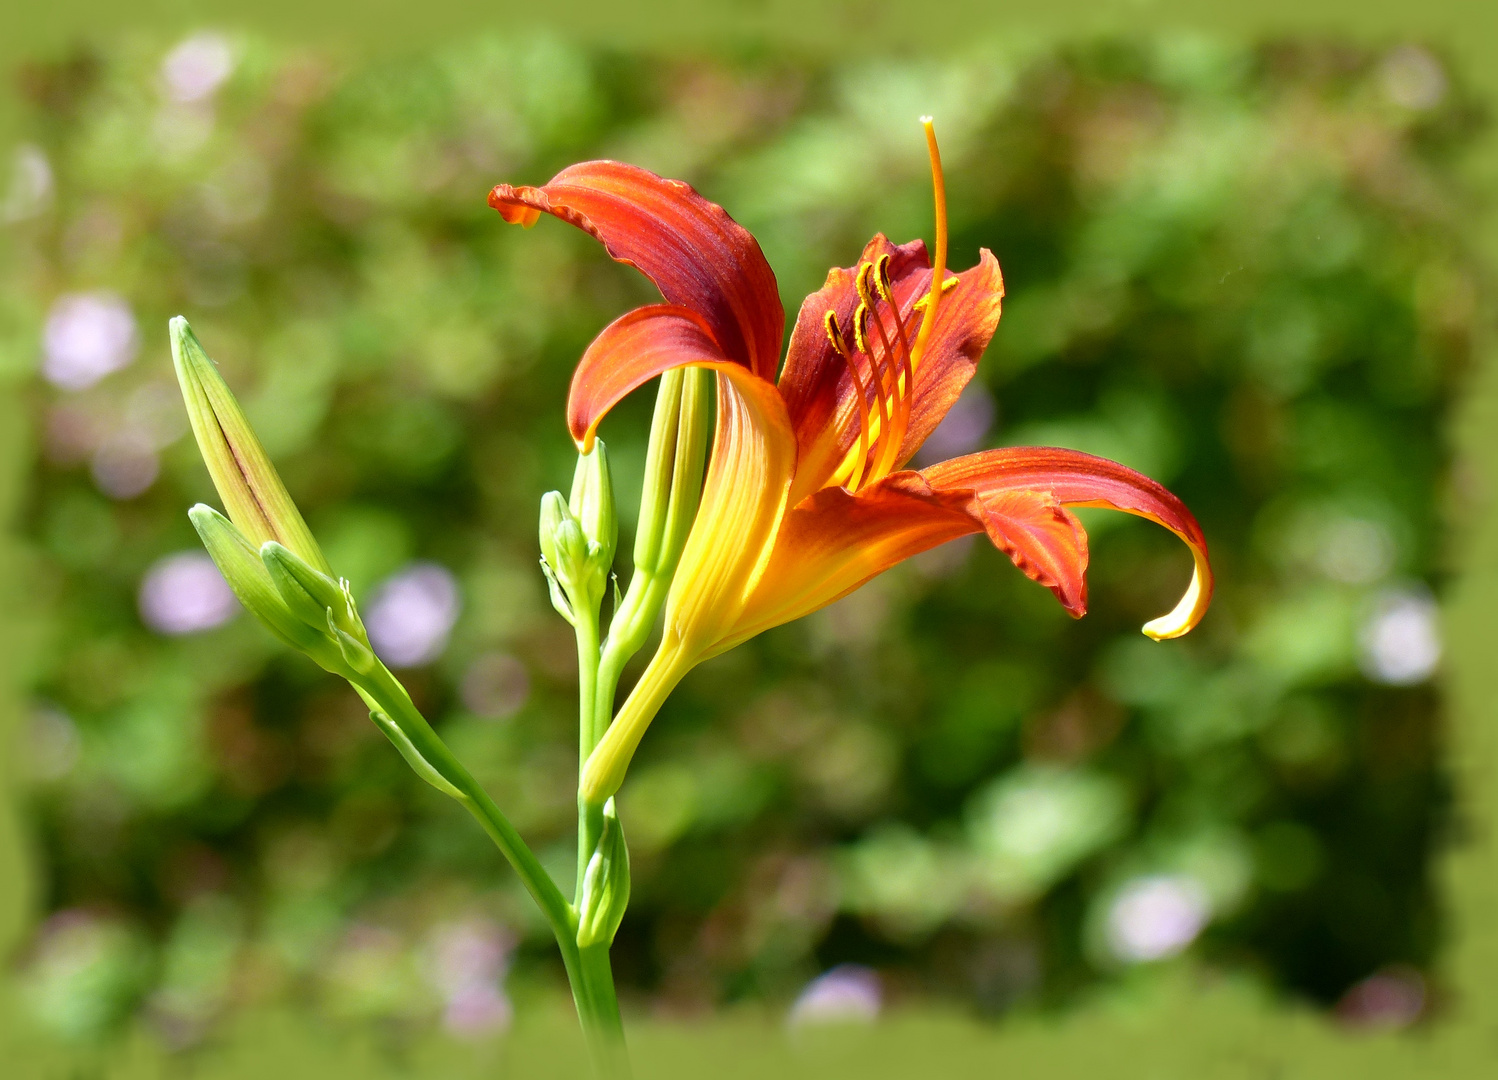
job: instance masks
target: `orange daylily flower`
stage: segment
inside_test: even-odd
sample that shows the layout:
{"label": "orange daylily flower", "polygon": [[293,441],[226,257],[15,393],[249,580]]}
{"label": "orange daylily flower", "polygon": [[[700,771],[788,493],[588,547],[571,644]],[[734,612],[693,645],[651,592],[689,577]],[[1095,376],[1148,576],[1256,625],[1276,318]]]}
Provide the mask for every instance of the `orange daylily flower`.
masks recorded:
{"label": "orange daylily flower", "polygon": [[569,166],[543,187],[496,186],[488,199],[507,221],[530,226],[545,212],[593,234],[615,260],[639,268],[659,289],[666,303],[634,309],[604,329],[581,358],[567,402],[569,428],[581,449],[590,446],[600,420],[622,397],[664,371],[689,364],[718,373],[718,420],[701,506],[669,593],[661,646],[587,764],[583,787],[587,797],[601,800],[616,791],[644,730],[672,689],[693,666],[761,632],[820,609],[912,555],[964,535],[981,531],[1029,577],[1050,589],[1074,618],[1086,613],[1087,534],[1068,506],[1107,507],[1151,519],[1186,541],[1195,560],[1191,584],[1175,609],[1143,627],[1156,640],[1184,635],[1202,618],[1211,597],[1212,579],[1203,531],[1181,501],[1157,483],[1117,463],[1064,448],[1008,448],[983,451],[915,471],[903,468],[968,383],[999,321],[1004,290],[999,264],[985,248],[974,268],[948,276],[945,198],[939,154],[929,121],[925,121],[936,195],[935,263],[920,240],[897,246],[880,234],[868,243],[856,267],[830,270],[825,286],[804,301],[777,381],[784,315],[773,274],[753,236],[687,185],[620,162],[598,161]]}

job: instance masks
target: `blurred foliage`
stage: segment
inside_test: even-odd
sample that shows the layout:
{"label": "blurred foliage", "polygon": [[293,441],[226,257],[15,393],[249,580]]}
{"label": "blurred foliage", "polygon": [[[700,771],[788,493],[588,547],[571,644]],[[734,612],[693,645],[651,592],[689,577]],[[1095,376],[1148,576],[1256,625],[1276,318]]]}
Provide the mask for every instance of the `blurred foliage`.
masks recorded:
{"label": "blurred foliage", "polygon": [[[634,901],[615,950],[625,998],[669,1010],[790,997],[815,973],[845,961],[875,966],[894,995],[944,995],[992,1012],[1053,1002],[1180,949],[1326,1004],[1374,973],[1427,965],[1441,931],[1427,866],[1444,826],[1431,594],[1446,574],[1445,523],[1460,499],[1442,427],[1469,353],[1482,291],[1454,166],[1480,119],[1450,71],[1423,48],[1280,42],[1247,49],[1195,38],[1093,43],[1025,57],[977,45],[943,63],[749,55],[695,60],[578,50],[548,37],[478,38],[429,55],[361,63],[250,40],[200,37],[180,44],[140,39],[26,70],[31,130],[5,201],[0,365],[47,371],[28,389],[36,431],[28,575],[47,630],[37,646],[26,758],[46,917],[21,963],[34,1011],[65,1036],[88,1039],[135,1012],[187,1045],[234,1006],[307,1002],[331,1016],[475,1031],[509,1017],[495,990],[517,940],[515,996],[560,985],[548,936],[484,835],[408,773],[343,686],[211,603],[166,618],[152,605],[193,583],[188,505],[214,499],[171,382],[165,320],[185,313],[243,400],[332,561],[366,598],[397,574],[408,597],[440,567],[456,575],[461,615],[436,605],[435,660],[405,672],[414,696],[561,878],[572,861],[575,679],[571,634],[546,603],[533,530],[538,496],[572,474],[561,405],[573,362],[599,328],[650,290],[572,229],[504,227],[483,198],[496,181],[539,182],[575,159],[615,156],[691,181],[757,234],[792,310],[876,230],[903,241],[931,228],[918,113],[934,112],[944,139],[958,268],[990,246],[1007,272],[1008,308],[976,383],[932,443],[945,455],[984,445],[1046,442],[1108,455],[1166,482],[1203,521],[1220,579],[1214,610],[1190,638],[1157,646],[1137,627],[1172,604],[1188,572],[1179,542],[1142,520],[1092,511],[1092,613],[1079,623],[986,545],[957,542],[897,569],[829,610],[761,638],[694,672],[654,724],[620,800],[635,862]],[[643,395],[607,423],[628,537],[650,405]],[[68,375],[69,347],[112,373]]]}

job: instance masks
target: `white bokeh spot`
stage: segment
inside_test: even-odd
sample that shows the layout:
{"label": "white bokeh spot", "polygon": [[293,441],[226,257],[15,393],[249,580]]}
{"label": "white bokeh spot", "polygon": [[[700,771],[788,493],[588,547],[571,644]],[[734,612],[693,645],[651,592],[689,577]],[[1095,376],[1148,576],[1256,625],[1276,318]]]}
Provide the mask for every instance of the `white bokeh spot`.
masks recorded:
{"label": "white bokeh spot", "polygon": [[883,1003],[882,987],[878,974],[871,969],[858,964],[842,964],[813,979],[802,991],[791,1008],[787,1020],[791,1026],[832,1023],[870,1023],[878,1017]]}
{"label": "white bokeh spot", "polygon": [[43,375],[56,387],[74,391],[87,389],[109,374],[130,364],[138,352],[139,342],[136,321],[129,304],[116,293],[105,291],[64,294],[53,303],[45,325],[43,337]]}
{"label": "white bokeh spot", "polygon": [[460,610],[460,600],[456,581],[450,571],[436,563],[413,563],[386,580],[376,590],[364,616],[365,625],[375,652],[387,663],[395,667],[412,667],[431,662],[443,652]]}
{"label": "white bokeh spot", "polygon": [[1159,960],[1178,954],[1193,942],[1211,918],[1211,904],[1207,891],[1195,878],[1184,875],[1151,875],[1131,880],[1119,891],[1107,911],[1106,932],[1109,949],[1118,959],[1133,963]]}
{"label": "white bokeh spot", "polygon": [[1442,654],[1437,605],[1427,593],[1414,589],[1399,589],[1385,592],[1379,597],[1360,631],[1361,670],[1373,681],[1389,685],[1412,685],[1425,681],[1434,673]]}
{"label": "white bokeh spot", "polygon": [[138,596],[139,611],[145,624],[163,635],[177,636],[201,632],[219,626],[233,618],[239,610],[238,600],[209,556],[198,552],[183,552],[160,559],[150,567],[142,581]]}
{"label": "white bokeh spot", "polygon": [[202,101],[211,97],[231,75],[235,66],[234,50],[228,39],[219,33],[205,32],[188,37],[171,50],[163,60],[160,74],[164,92],[174,103],[187,104]]}

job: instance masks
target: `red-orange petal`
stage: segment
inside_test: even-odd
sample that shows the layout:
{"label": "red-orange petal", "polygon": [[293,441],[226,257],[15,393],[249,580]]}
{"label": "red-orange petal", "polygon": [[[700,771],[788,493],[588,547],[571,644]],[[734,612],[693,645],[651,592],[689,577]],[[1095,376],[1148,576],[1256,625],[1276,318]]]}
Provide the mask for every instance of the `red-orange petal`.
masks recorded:
{"label": "red-orange petal", "polygon": [[[856,267],[830,269],[824,287],[805,298],[792,333],[785,366],[778,384],[797,437],[799,451],[798,472],[792,495],[792,504],[823,485],[857,439],[859,420],[855,389],[845,361],[830,344],[825,327],[826,312],[833,311],[840,326],[849,333],[859,300],[855,287]],[[929,261],[923,240],[896,246],[880,233],[867,243],[857,265],[875,261],[882,255],[890,255],[889,272],[895,295],[907,312],[918,294],[910,279],[918,272],[929,285]]]}
{"label": "red-orange petal", "polygon": [[1087,593],[1086,576],[1088,561],[1087,536],[1080,522],[1049,492],[1020,489],[981,493],[975,500],[990,539],[1024,574],[1052,591],[1074,619],[1086,614]]}
{"label": "red-orange petal", "polygon": [[1147,518],[1177,534],[1192,550],[1194,562],[1193,581],[1179,604],[1169,613],[1145,625],[1144,632],[1157,640],[1184,635],[1200,621],[1210,603],[1213,581],[1205,538],[1195,518],[1178,498],[1155,481],[1117,463],[1077,451],[1055,448],[1014,447],[986,451],[930,466],[921,472],[936,490],[971,491],[984,500],[1004,492],[1027,491],[1047,493],[1064,506],[1107,507]]}
{"label": "red-orange petal", "polygon": [[[970,380],[999,323],[1005,291],[1001,268],[991,251],[980,248],[978,264],[956,276],[959,284],[944,293],[927,347],[916,368],[915,387],[909,422],[896,462],[896,468],[908,461],[945,417]],[[923,291],[929,288],[930,272],[923,274],[915,284]]]}
{"label": "red-orange petal", "polygon": [[590,450],[596,428],[605,414],[625,396],[654,377],[677,367],[693,365],[717,368],[729,364],[705,320],[692,310],[674,305],[651,305],[630,311],[606,327],[588,347],[575,370],[569,393],[567,409],[568,427],[574,439],[584,451]]}
{"label": "red-orange petal", "polygon": [[600,241],[615,260],[636,267],[654,283],[669,303],[690,309],[703,319],[726,357],[746,365],[761,378],[773,380],[778,366],[785,319],[775,278],[756,240],[719,206],[702,197],[684,182],[665,179],[644,169],[614,161],[592,161],[569,166],[542,187],[498,185],[490,193],[489,202],[508,222],[529,225],[543,211],[582,229]]}
{"label": "red-orange petal", "polygon": [[[827,310],[835,311],[840,326],[850,327],[859,301],[855,288],[856,267],[831,269],[822,289],[806,298],[800,310],[779,385],[798,438],[801,456],[791,498],[794,504],[828,482],[857,438],[859,422],[855,390],[845,362],[828,341],[824,322]],[[945,416],[970,379],[999,322],[1004,287],[1000,267],[990,251],[982,249],[978,265],[950,276],[927,349],[917,364],[910,416],[896,461],[897,467],[909,459]],[[924,241],[895,245],[880,233],[865,246],[859,265],[889,254],[892,290],[912,338],[921,321],[914,304],[928,293],[932,274]]]}

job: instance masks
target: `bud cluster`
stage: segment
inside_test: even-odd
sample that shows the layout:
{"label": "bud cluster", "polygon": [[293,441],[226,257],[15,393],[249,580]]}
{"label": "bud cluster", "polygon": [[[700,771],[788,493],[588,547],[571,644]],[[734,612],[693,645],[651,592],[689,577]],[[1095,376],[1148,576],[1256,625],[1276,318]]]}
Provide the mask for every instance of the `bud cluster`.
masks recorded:
{"label": "bud cluster", "polygon": [[551,491],[542,498],[539,533],[542,561],[554,606],[573,625],[579,616],[595,620],[609,581],[617,543],[618,529],[611,474],[604,442],[596,439],[591,451],[578,457],[570,499],[564,500],[560,492]]}
{"label": "bud cluster", "polygon": [[241,602],[280,639],[303,652],[326,669],[346,677],[369,676],[378,664],[345,580],[335,579],[320,549],[234,397],[184,318],[172,319],[170,333],[174,363],[195,436],[214,483],[230,514],[228,518],[204,503],[194,506],[188,515],[211,557]]}

